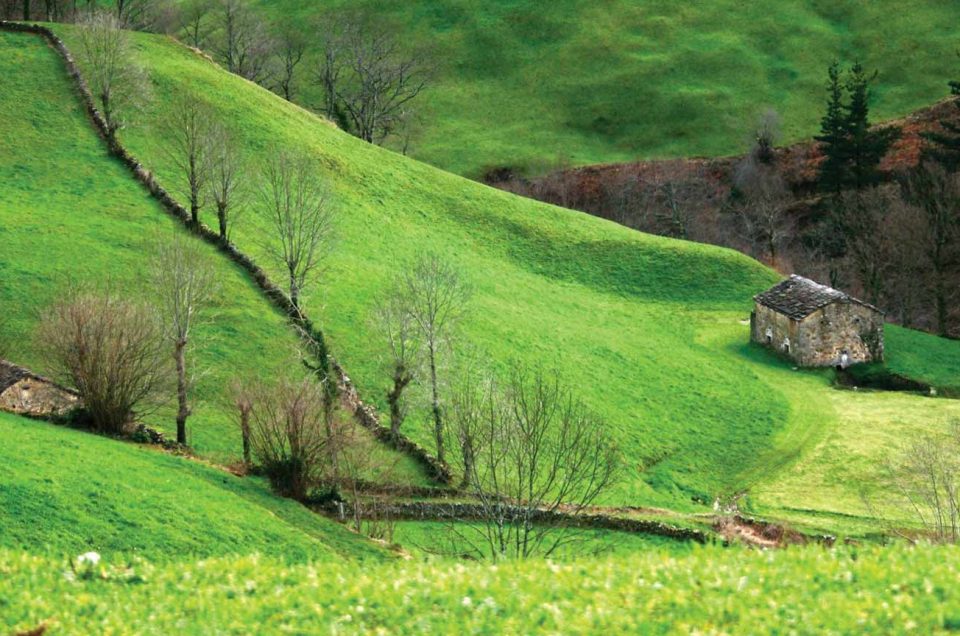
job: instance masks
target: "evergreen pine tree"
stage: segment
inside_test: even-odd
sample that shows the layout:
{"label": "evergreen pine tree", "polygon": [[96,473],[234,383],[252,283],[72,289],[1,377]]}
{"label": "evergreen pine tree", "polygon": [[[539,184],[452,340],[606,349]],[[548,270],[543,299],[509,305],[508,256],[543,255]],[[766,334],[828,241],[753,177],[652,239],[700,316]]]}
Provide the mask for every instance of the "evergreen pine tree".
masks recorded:
{"label": "evergreen pine tree", "polygon": [[827,86],[828,96],[826,113],[821,121],[821,134],[814,138],[820,142],[824,160],[820,167],[819,182],[821,189],[827,192],[840,193],[846,180],[845,144],[846,140],[845,118],[843,104],[843,86],[841,80],[839,63],[835,61],[828,68],[828,81]]}
{"label": "evergreen pine tree", "polygon": [[[923,153],[929,158],[938,162],[951,172],[957,171],[960,167],[960,124],[956,123],[956,119],[944,118],[939,121],[942,131],[922,133],[922,137],[929,142],[928,146]],[[953,105],[960,112],[960,81],[949,81],[950,93],[955,98]]]}
{"label": "evergreen pine tree", "polygon": [[843,120],[844,140],[841,155],[846,164],[844,174],[844,185],[859,191],[877,183],[880,179],[878,168],[882,159],[899,132],[897,128],[887,128],[871,131],[869,119],[869,103],[870,95],[869,84],[876,75],[868,77],[861,64],[857,61],[849,71],[846,87],[849,94],[849,101],[843,108]]}

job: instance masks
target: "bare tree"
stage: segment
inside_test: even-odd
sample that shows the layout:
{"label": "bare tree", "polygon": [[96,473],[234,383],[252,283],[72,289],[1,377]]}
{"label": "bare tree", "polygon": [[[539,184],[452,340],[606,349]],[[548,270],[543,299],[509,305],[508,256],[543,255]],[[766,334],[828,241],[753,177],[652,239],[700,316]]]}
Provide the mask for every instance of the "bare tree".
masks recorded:
{"label": "bare tree", "polygon": [[164,137],[168,142],[165,152],[178,171],[182,193],[188,198],[192,225],[195,229],[200,227],[199,213],[204,204],[208,185],[213,175],[214,163],[218,133],[212,109],[205,104],[191,97],[185,97],[180,99],[170,111],[164,122]]}
{"label": "bare tree", "polygon": [[232,230],[241,214],[247,193],[243,185],[243,176],[245,172],[245,162],[238,145],[234,141],[230,133],[223,126],[216,126],[212,132],[210,154],[211,171],[208,188],[209,194],[215,205],[217,214],[219,234],[222,241],[228,241]]}
{"label": "bare tree", "polygon": [[775,148],[780,139],[781,133],[781,119],[778,113],[773,109],[766,109],[760,116],[752,134],[752,146],[750,154],[754,160],[762,164],[772,165],[776,159]]}
{"label": "bare tree", "polygon": [[126,117],[139,105],[146,88],[141,69],[132,62],[133,55],[128,36],[116,16],[108,13],[94,12],[81,19],[78,34],[80,43],[79,60],[86,70],[90,87],[107,128],[108,142],[115,147],[117,131],[123,127]]}
{"label": "bare tree", "polygon": [[250,381],[244,382],[233,380],[230,389],[230,393],[237,415],[237,423],[241,432],[242,448],[242,455],[244,464],[247,468],[252,465],[250,416],[253,409],[253,403],[254,395],[248,390],[251,385]]}
{"label": "bare tree", "polygon": [[270,248],[276,259],[288,273],[290,301],[299,311],[301,295],[314,281],[319,273],[323,259],[331,248],[334,228],[335,214],[328,188],[315,162],[307,155],[292,155],[282,151],[275,154],[275,158],[264,166],[260,187],[261,210],[273,227],[273,238]]}
{"label": "bare tree", "polygon": [[960,538],[960,422],[954,421],[946,431],[923,435],[912,441],[891,458],[882,469],[879,481],[883,485],[882,498],[864,496],[866,504],[873,514],[885,520],[892,532],[911,541],[921,538],[941,543],[957,543]]}
{"label": "bare tree", "polygon": [[298,26],[291,22],[285,22],[280,25],[276,31],[274,53],[277,61],[274,84],[274,90],[288,101],[293,101],[296,93],[297,81],[297,69],[302,61],[307,48],[307,41],[303,31]]}
{"label": "bare tree", "polygon": [[409,103],[417,97],[427,85],[428,73],[424,55],[405,51],[392,31],[386,28],[355,17],[346,17],[323,36],[324,48],[318,78],[326,96],[326,115],[336,118],[345,116],[351,132],[365,141],[380,144],[395,131],[402,122]]}
{"label": "bare tree", "polygon": [[782,248],[795,235],[796,225],[790,213],[791,201],[788,191],[777,169],[762,162],[758,157],[759,150],[754,150],[737,168],[734,180],[741,198],[734,206],[741,235],[749,243],[755,256],[765,256],[770,264],[776,264]]}
{"label": "bare tree", "polygon": [[419,372],[420,346],[419,333],[408,303],[401,287],[397,286],[379,300],[374,310],[373,321],[385,344],[388,355],[386,361],[392,384],[386,396],[389,406],[391,429],[394,435],[398,434],[407,412],[404,396],[404,392],[410,384],[416,381]]}
{"label": "bare tree", "polygon": [[491,381],[482,389],[473,389],[466,402],[457,402],[467,413],[454,419],[461,425],[468,427],[475,464],[470,473],[470,486],[480,505],[479,540],[469,541],[475,554],[493,559],[528,558],[536,555],[549,556],[561,547],[573,545],[579,535],[563,517],[583,514],[617,479],[620,461],[605,424],[593,416],[560,380],[558,374],[537,369],[532,371],[514,363],[506,386],[502,391]]}
{"label": "bare tree", "polygon": [[442,350],[448,343],[453,334],[453,329],[466,312],[472,293],[459,271],[437,255],[432,253],[423,255],[404,273],[400,288],[411,317],[420,335],[425,351],[429,374],[431,397],[431,407],[438,461],[445,462],[443,417],[439,391],[438,366]]}
{"label": "bare tree", "polygon": [[904,189],[905,198],[917,206],[922,214],[918,216],[918,222],[922,223],[923,231],[924,254],[931,271],[931,285],[935,308],[935,322],[938,333],[944,337],[950,333],[950,309],[957,297],[957,282],[960,272],[960,176],[948,174],[941,166],[926,162],[913,171],[906,179]]}
{"label": "bare tree", "polygon": [[311,377],[305,377],[299,380],[282,377],[273,383],[257,383],[245,385],[243,399],[252,406],[249,412],[249,431],[252,456],[259,464],[275,489],[279,494],[302,501],[306,499],[311,489],[322,483],[330,454],[327,446],[331,441],[326,431],[324,420],[324,401],[322,389]]}
{"label": "bare tree", "polygon": [[675,238],[701,240],[705,223],[699,222],[716,207],[719,196],[718,189],[701,167],[689,167],[678,161],[657,166],[642,175],[643,206],[648,210],[647,216],[653,223],[652,227],[643,229]]}
{"label": "bare tree", "polygon": [[215,7],[214,0],[189,0],[181,5],[180,22],[180,29],[183,41],[193,47],[199,49],[203,47],[214,30],[211,24],[212,13]]}
{"label": "bare tree", "polygon": [[272,48],[272,44],[261,20],[245,0],[220,0],[219,23],[221,37],[214,48],[220,58],[229,71],[255,82],[262,83],[268,79],[269,64]]}
{"label": "bare tree", "polygon": [[144,305],[123,299],[111,292],[98,293],[77,291],[72,293],[49,308],[42,320],[39,331],[48,364],[59,377],[76,388],[94,429],[113,434],[125,434],[131,423],[155,406],[154,401],[164,390],[168,373],[159,324],[153,311]]}
{"label": "bare tree", "polygon": [[200,242],[177,234],[170,240],[160,241],[152,263],[152,280],[163,322],[163,334],[168,343],[172,344],[177,378],[177,399],[178,407],[176,421],[178,444],[187,444],[186,422],[191,412],[188,399],[189,388],[186,355],[192,332],[199,318],[198,313],[212,300],[217,288],[214,270]]}

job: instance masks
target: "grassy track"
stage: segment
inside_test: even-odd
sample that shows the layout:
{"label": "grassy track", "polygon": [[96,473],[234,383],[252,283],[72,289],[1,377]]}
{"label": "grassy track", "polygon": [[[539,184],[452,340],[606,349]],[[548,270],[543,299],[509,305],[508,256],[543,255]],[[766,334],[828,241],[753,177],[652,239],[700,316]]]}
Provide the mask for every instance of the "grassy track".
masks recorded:
{"label": "grassy track", "polygon": [[960,589],[955,585],[960,553],[956,547],[827,549],[813,547],[773,552],[748,551],[707,547],[681,555],[655,550],[625,557],[557,563],[534,561],[491,565],[407,562],[358,569],[351,563],[288,566],[266,558],[214,559],[195,564],[153,565],[113,560],[103,564],[103,579],[68,581],[58,560],[0,551],[0,628],[24,630],[48,620],[58,634],[179,634],[314,633],[363,634],[390,633],[743,634],[763,633],[820,634],[944,634],[960,627]]}
{"label": "grassy track", "polygon": [[[33,554],[74,555],[94,549],[108,557],[137,554],[158,562],[259,552],[290,561],[343,559],[387,559],[387,553],[335,523],[293,502],[275,497],[262,479],[239,478],[219,469],[144,447],[0,413],[0,531],[0,548],[19,549]],[[0,615],[5,615],[3,597],[0,593]]]}
{"label": "grassy track", "polygon": [[[365,7],[397,23],[408,41],[432,47],[439,62],[437,78],[423,98],[424,132],[411,146],[416,157],[461,174],[477,176],[490,166],[511,166],[539,171],[563,161],[586,164],[651,158],[730,154],[743,151],[753,119],[768,106],[782,113],[787,140],[808,139],[817,129],[822,108],[825,70],[831,59],[860,60],[870,69],[877,69],[875,112],[881,118],[897,117],[947,95],[946,79],[956,76],[958,39],[954,27],[960,19],[960,6],[936,0],[850,2],[762,0],[745,4],[731,0],[685,3],[621,0],[553,0],[546,12],[537,0],[415,0],[384,2],[379,0],[328,0],[307,3],[290,0],[261,0],[262,10],[274,17],[293,14],[298,24],[309,25],[333,6]],[[305,81],[302,87],[305,103],[320,104],[319,93]],[[307,60],[304,78],[312,74],[312,60]]]}

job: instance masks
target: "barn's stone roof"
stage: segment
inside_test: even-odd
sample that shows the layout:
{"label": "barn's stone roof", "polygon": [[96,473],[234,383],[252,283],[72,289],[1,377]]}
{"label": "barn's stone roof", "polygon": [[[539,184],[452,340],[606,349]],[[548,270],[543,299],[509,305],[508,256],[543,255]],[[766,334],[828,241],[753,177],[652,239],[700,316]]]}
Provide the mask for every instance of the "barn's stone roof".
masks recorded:
{"label": "barn's stone roof", "polygon": [[797,275],[793,275],[768,290],[754,297],[758,303],[796,320],[802,320],[819,309],[838,301],[856,302],[880,312],[877,308],[862,302],[840,291]]}

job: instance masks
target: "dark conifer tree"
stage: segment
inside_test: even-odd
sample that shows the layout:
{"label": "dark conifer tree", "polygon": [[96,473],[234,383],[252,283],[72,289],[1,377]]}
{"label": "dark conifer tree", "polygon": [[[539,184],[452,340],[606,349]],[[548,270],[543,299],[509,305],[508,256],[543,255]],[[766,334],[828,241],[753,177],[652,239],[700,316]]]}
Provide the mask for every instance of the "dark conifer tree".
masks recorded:
{"label": "dark conifer tree", "polygon": [[839,63],[835,61],[828,68],[828,81],[827,86],[828,96],[826,113],[821,121],[821,133],[814,138],[820,142],[824,160],[820,167],[819,182],[822,190],[839,194],[846,180],[846,137],[845,116],[843,102],[843,86],[841,80]]}
{"label": "dark conifer tree", "polygon": [[871,131],[869,117],[870,83],[877,75],[868,76],[860,63],[856,62],[850,69],[846,85],[850,101],[843,107],[844,133],[844,147],[842,154],[846,163],[845,178],[845,186],[859,191],[877,183],[880,179],[878,168],[883,157],[899,133],[899,129],[891,127]]}
{"label": "dark conifer tree", "polygon": [[[939,121],[942,131],[933,131],[922,134],[923,138],[929,142],[924,152],[928,158],[938,162],[951,172],[957,171],[960,167],[960,126],[957,122],[957,117],[943,118]],[[953,105],[960,115],[960,81],[949,81],[951,94],[955,99]]]}

